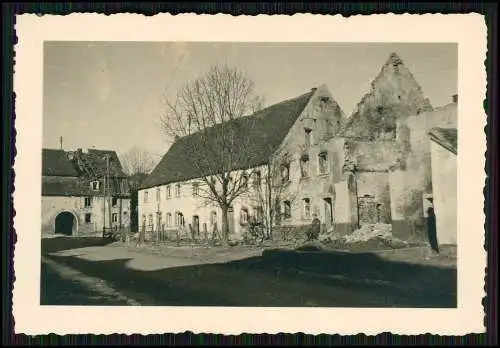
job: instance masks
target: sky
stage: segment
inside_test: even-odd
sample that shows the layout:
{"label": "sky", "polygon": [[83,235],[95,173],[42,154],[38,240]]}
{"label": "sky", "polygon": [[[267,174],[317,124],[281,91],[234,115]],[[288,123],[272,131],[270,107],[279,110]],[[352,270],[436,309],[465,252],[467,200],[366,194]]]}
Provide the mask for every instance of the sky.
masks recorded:
{"label": "sky", "polygon": [[46,42],[44,47],[43,148],[59,148],[63,136],[63,149],[92,148],[114,150],[121,154],[135,146],[147,150],[159,160],[168,148],[168,143],[159,126],[159,121],[163,111],[165,98],[173,98],[178,90],[189,80],[204,73],[213,64],[221,63],[241,69],[254,81],[257,94],[264,97],[267,105],[298,96],[321,84],[326,85],[347,116],[352,113],[356,105],[370,88],[370,84],[392,52],[396,52],[421,86],[425,97],[429,98],[434,107],[448,104],[457,92],[458,66],[457,45],[444,43],[299,43],[159,42],[79,42]]}

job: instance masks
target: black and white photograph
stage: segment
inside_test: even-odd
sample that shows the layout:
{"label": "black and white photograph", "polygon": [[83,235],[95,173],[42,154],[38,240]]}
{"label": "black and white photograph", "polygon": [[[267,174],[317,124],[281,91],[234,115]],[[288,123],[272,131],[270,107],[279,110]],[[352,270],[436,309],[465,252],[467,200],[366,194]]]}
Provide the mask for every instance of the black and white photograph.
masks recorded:
{"label": "black and white photograph", "polygon": [[[476,134],[462,122],[464,118],[481,119],[485,114],[465,114],[462,101],[478,101],[462,94],[463,53],[457,40],[427,40],[362,39],[344,40],[240,40],[196,39],[193,34],[180,38],[146,40],[87,36],[77,39],[48,37],[39,43],[40,74],[37,106],[40,144],[31,143],[35,163],[29,186],[39,193],[30,217],[33,230],[17,229],[17,235],[28,234],[39,258],[36,306],[48,311],[63,306],[76,315],[91,308],[106,316],[105,308],[167,308],[195,315],[197,308],[285,310],[289,309],[398,310],[460,311],[463,278],[460,270],[463,254],[476,255],[481,239],[468,239],[468,233],[483,238],[482,224],[477,219],[464,227],[469,208],[458,208],[464,199],[482,213],[482,203],[460,190],[473,179],[463,179],[459,159],[478,155],[458,140]],[[481,112],[481,104],[467,108]]]}

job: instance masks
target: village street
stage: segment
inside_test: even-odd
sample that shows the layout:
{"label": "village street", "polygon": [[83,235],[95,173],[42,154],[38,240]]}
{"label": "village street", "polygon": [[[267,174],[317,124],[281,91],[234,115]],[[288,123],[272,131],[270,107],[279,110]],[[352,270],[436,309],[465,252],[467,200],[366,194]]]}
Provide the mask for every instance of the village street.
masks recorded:
{"label": "village street", "polygon": [[382,307],[456,307],[456,269],[449,267],[434,267],[423,265],[400,264],[379,259],[373,255],[343,253],[323,255],[305,252],[299,259],[295,253],[284,254],[267,252],[257,248],[239,247],[228,248],[216,247],[167,247],[157,252],[116,243],[105,244],[101,240],[72,238],[54,238],[42,240],[42,268],[41,305],[111,305],[266,306]]}

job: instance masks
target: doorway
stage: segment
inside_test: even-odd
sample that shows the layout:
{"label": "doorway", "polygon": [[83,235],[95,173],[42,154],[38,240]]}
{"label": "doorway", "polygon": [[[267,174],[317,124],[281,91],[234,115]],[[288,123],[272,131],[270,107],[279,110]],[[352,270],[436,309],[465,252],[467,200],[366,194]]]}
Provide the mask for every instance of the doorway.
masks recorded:
{"label": "doorway", "polygon": [[56,216],[55,221],[55,228],[54,233],[57,234],[61,234],[69,236],[72,236],[74,232],[76,229],[76,219],[72,213],[68,212],[61,212]]}
{"label": "doorway", "polygon": [[200,230],[199,221],[199,217],[198,215],[194,215],[192,221],[193,233],[195,236],[199,236],[199,228]]}
{"label": "doorway", "polygon": [[329,198],[324,198],[324,203],[325,219],[326,229],[329,230],[333,225],[333,207],[332,198],[331,198],[327,197]]}

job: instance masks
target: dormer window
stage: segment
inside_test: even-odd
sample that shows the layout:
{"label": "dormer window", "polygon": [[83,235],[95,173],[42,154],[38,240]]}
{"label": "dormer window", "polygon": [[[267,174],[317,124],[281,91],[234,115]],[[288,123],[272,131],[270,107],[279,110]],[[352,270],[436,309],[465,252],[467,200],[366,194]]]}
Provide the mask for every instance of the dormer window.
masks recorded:
{"label": "dormer window", "polygon": [[99,181],[93,181],[89,184],[91,185],[91,189],[95,191],[99,190]]}

